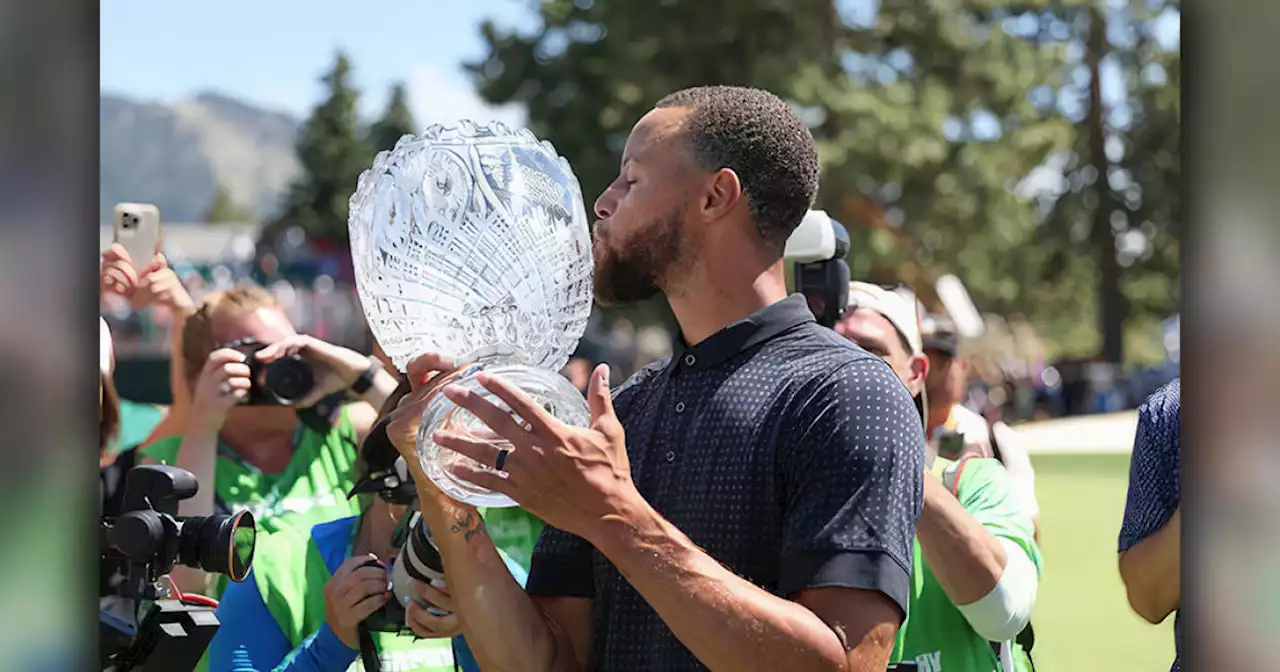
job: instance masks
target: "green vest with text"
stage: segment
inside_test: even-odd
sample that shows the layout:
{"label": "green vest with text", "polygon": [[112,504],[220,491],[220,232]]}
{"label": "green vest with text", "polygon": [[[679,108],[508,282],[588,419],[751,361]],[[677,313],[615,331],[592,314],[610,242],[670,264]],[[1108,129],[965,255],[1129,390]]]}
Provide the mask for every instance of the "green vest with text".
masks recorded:
{"label": "green vest with text", "polygon": [[[919,672],[995,672],[1000,670],[1000,662],[991,643],[976,633],[947,595],[923,559],[918,539],[914,542],[912,581],[908,615],[898,633],[891,662],[916,662]],[[954,462],[938,457],[931,470],[957,498],[967,511],[995,536],[1011,540],[1026,551],[1039,571],[1042,563],[1040,552],[1034,540],[1034,527],[1029,515],[1019,507],[1002,464],[993,459],[975,458]],[[1016,643],[1011,643],[1015,670],[1023,672],[1031,669],[1026,655]]]}

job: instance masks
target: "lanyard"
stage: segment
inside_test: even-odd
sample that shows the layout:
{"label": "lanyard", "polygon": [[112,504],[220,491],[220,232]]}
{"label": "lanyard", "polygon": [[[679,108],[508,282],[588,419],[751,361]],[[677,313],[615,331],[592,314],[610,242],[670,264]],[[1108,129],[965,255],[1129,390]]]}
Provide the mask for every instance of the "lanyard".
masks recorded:
{"label": "lanyard", "polygon": [[[219,456],[229,460],[244,470],[260,479],[264,479],[268,476],[259,468],[249,463],[219,437],[217,444]],[[272,486],[270,490],[262,496],[261,504],[268,509],[276,504],[280,498],[280,490],[285,479],[278,479]],[[304,435],[304,427],[301,423],[294,427],[290,450],[295,453]],[[215,510],[220,513],[228,514],[232,511],[221,496],[215,492]]]}
{"label": "lanyard", "polygon": [[[266,474],[257,467],[249,463],[228,444],[219,438],[217,442],[217,447],[219,455],[233,462],[243,469],[260,478],[265,478]],[[299,423],[294,429],[291,440],[291,451],[296,452],[304,436],[305,426]]]}

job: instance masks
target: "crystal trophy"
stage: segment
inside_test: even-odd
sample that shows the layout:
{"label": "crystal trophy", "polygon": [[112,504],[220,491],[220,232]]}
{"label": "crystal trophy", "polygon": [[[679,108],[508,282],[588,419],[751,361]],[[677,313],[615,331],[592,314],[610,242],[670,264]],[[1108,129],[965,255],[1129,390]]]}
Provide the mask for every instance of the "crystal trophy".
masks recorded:
{"label": "crystal trophy", "polygon": [[[474,390],[505,411],[512,410],[476,382],[476,374],[485,370],[514,384],[557,420],[583,428],[590,422],[585,397],[560,372],[585,330],[593,302],[591,237],[579,184],[569,165],[548,142],[538,140],[528,129],[513,131],[501,123],[482,125],[464,120],[451,127],[433,125],[420,135],[403,137],[390,152],[380,152],[360,178],[349,207],[350,246],[358,295],[373,336],[402,372],[414,357],[430,351],[452,358],[460,367],[447,375],[448,382]],[[425,407],[416,452],[425,473],[450,498],[477,506],[500,507],[516,505],[509,498],[458,479],[448,470],[453,463],[473,461],[430,440],[434,430],[441,427],[500,443],[480,420],[436,392]],[[493,465],[477,465],[492,472]]]}

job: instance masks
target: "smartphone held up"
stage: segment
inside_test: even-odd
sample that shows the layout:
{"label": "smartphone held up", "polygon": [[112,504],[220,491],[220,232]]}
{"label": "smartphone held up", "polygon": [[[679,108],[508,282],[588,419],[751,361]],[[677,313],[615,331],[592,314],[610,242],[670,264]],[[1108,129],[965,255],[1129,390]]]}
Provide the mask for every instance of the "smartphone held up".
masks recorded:
{"label": "smartphone held up", "polygon": [[120,244],[128,253],[132,264],[140,271],[148,265],[161,248],[162,234],[159,209],[154,204],[136,203],[118,203],[114,208],[114,242]]}

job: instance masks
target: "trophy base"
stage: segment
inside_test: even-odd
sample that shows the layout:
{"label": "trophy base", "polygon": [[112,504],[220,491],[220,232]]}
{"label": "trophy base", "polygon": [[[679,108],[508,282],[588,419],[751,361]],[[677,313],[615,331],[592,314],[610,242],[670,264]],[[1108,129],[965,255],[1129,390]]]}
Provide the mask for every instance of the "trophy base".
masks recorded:
{"label": "trophy base", "polygon": [[[491,465],[480,464],[454,451],[435,444],[430,437],[439,428],[485,440],[500,446],[510,444],[497,436],[482,422],[471,413],[457,406],[442,394],[436,394],[424,410],[417,438],[417,454],[424,473],[445,494],[456,501],[479,507],[505,508],[518,505],[508,497],[459,479],[451,473],[451,468],[460,463],[505,477],[507,473],[494,470]],[[586,399],[568,380],[558,373],[525,365],[523,356],[508,351],[479,356],[455,371],[448,382],[470,390],[507,412],[512,412],[505,403],[479,384],[475,376],[482,371],[501,377],[529,396],[553,417],[571,426],[586,427],[591,421]]]}

